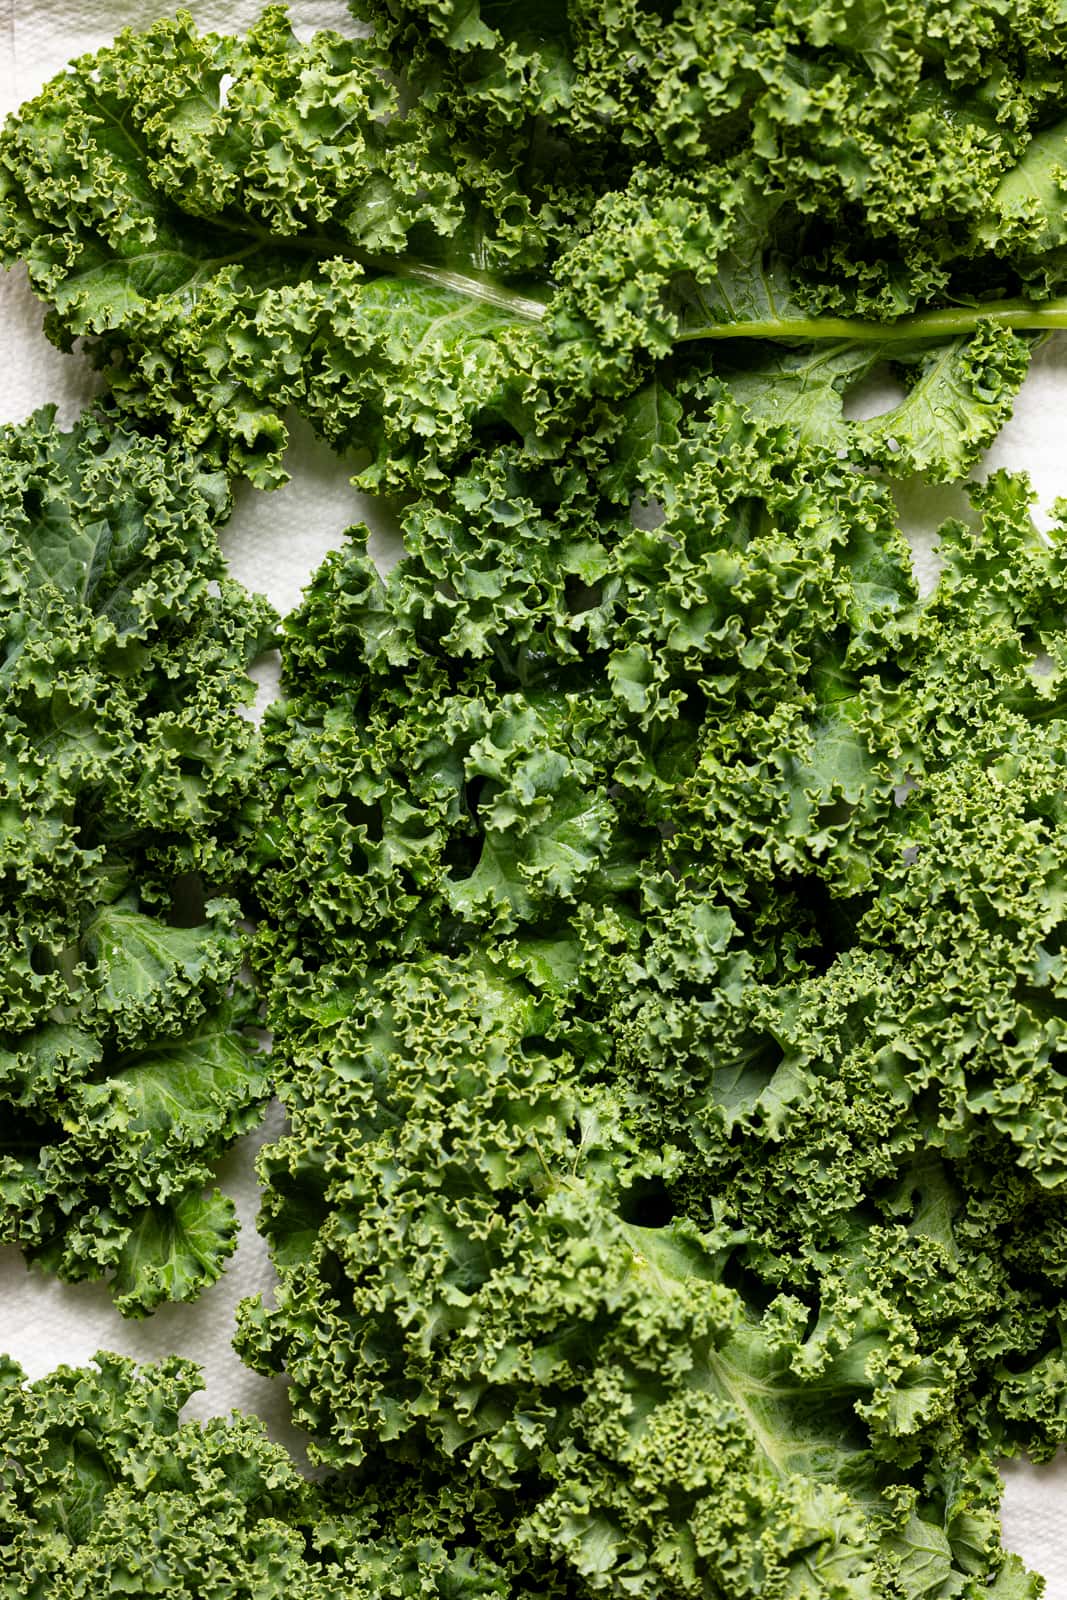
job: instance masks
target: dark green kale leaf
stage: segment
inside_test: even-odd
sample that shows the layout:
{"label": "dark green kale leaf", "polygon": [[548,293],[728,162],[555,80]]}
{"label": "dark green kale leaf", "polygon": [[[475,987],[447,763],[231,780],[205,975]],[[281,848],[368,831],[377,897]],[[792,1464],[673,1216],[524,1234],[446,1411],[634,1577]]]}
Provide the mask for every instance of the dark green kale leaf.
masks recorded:
{"label": "dark green kale leaf", "polygon": [[271,608],[226,578],[213,529],[229,507],[225,482],[182,450],[85,421],[65,435],[44,411],[24,426],[0,432],[0,936],[4,971],[0,1064],[0,1237],[66,1278],[108,1275],[122,1311],[141,1314],[165,1298],[189,1298],[217,1277],[234,1246],[236,1225],[230,1201],[203,1191],[224,1148],[256,1121],[269,1089],[267,1062],[249,1031],[256,1007],[242,981],[241,907],[230,897],[254,820],[260,767],[259,734],[243,713],[253,690],[246,669],[273,633]]}
{"label": "dark green kale leaf", "polygon": [[[704,1241],[683,1282],[716,1284],[752,1333],[736,1363],[748,1382],[786,1383],[763,1342],[772,1304],[799,1306],[787,1337],[795,1376],[815,1349],[864,1351],[839,1402],[833,1444],[904,1475],[869,1490],[919,1521],[874,1520],[813,1592],[953,1593],[996,1565],[989,1454],[1062,1443],[1063,1272],[1020,1240],[1055,1240],[1067,1195],[1060,1074],[1062,535],[1038,536],[1024,480],[1000,475],[972,493],[974,519],[941,528],[941,582],[920,599],[886,493],[842,458],[746,414],[715,381],[682,375],[688,415],[660,381],[565,466],[530,467],[502,449],[402,511],[407,556],[382,579],[358,537],[323,566],[284,640],[290,697],[275,710],[268,736],[273,802],[257,870],[264,912],[256,956],[288,1067],[293,1134],[265,1157],[266,1225],[284,1285],[277,1311],[247,1310],[244,1349],[269,1370],[283,1370],[325,1459],[372,1459],[404,1438],[531,1498],[526,1538],[608,1592],[717,1593],[688,1531],[697,1505],[640,1476],[642,1514],[613,1476],[638,1473],[633,1430],[668,1404],[678,1438],[716,1440],[696,1497],[720,1535],[729,1522],[717,1427],[672,1390],[639,1402],[639,1333],[589,1331],[624,1309],[620,1226]],[[586,1392],[619,1349],[614,1419],[585,1436]],[[794,1527],[792,1512],[752,1491],[746,1527]],[[684,1317],[654,1350],[658,1372],[698,1337]],[[827,1480],[853,1493],[853,1469],[819,1436]],[[847,1319],[877,1302],[882,1354]],[[568,1368],[537,1364],[563,1340]],[[731,1568],[730,1595],[756,1580]],[[561,1484],[583,1486],[580,1515]],[[655,1279],[674,1307],[670,1270]]]}
{"label": "dark green kale leaf", "polygon": [[[671,881],[697,895],[720,860],[748,862],[750,886],[717,929],[717,983],[701,983],[676,909],[664,924],[616,930],[615,951],[595,952],[588,988],[603,1000],[616,984],[607,1021],[622,1082],[636,1088],[651,1137],[689,1150],[676,1201],[693,1218],[729,1215],[746,1231],[748,1264],[776,1288],[809,1293],[833,1264],[850,1258],[914,1320],[924,1351],[952,1353],[975,1438],[1049,1454],[1064,1440],[1062,1396],[1053,1385],[1063,1357],[1063,1276],[1054,1244],[1067,1197],[1062,1082],[1063,803],[1062,636],[1063,528],[1041,538],[1029,519],[1026,481],[999,475],[973,494],[977,520],[942,527],[940,585],[899,624],[895,696],[907,700],[909,790],[862,839],[867,882],[849,874],[852,832],[869,803],[835,755],[836,807],[814,865],[797,853],[816,842],[793,822],[819,796],[810,769],[792,770],[779,744],[749,736],[734,763],[724,763],[716,740],[678,796],[677,825],[667,847]],[[791,958],[744,986],[750,907],[773,906]],[[746,820],[736,793],[760,810]]]}
{"label": "dark green kale leaf", "polygon": [[552,405],[530,375],[540,347],[534,331],[544,306],[519,285],[585,203],[585,187],[558,157],[517,136],[488,156],[416,104],[399,115],[399,94],[367,42],[325,34],[299,45],[277,5],[244,38],[197,35],[188,17],[118,41],[51,84],[8,128],[0,189],[5,260],[32,253],[34,284],[51,305],[50,332],[63,343],[90,334],[125,413],[165,424],[190,444],[220,447],[230,467],[265,485],[280,481],[286,405],[302,409],[337,446],[371,443],[382,473],[435,472],[437,460],[463,449],[484,413],[527,431],[550,429]]}
{"label": "dark green kale leaf", "polygon": [[[920,600],[886,491],[860,468],[959,478],[1005,420],[1036,335],[1066,322],[1062,216],[1064,22],[1045,4],[680,4],[365,0],[372,38],[297,41],[277,6],[244,38],[198,37],[186,17],[131,35],[47,86],[0,139],[0,251],[27,263],[59,344],[87,339],[124,432],[12,445],[5,721],[12,802],[0,817],[12,1012],[0,1059],[12,1133],[0,1176],[8,1234],[69,1276],[106,1271],[131,1311],[210,1280],[229,1244],[227,1214],[198,1191],[267,1088],[249,1038],[232,883],[260,916],[253,957],[284,1064],[292,1130],[264,1156],[265,1222],[281,1277],[277,1307],[245,1306],[241,1347],[263,1371],[283,1371],[321,1457],[342,1467],[321,1537],[288,1509],[282,1542],[246,1562],[315,1592],[483,1594],[917,1599],[1037,1592],[997,1542],[994,1452],[1065,1442],[1063,1048],[1062,545],[1036,536],[1017,479],[973,490],[973,520],[944,526],[940,585]],[[364,484],[396,491],[407,556],[381,578],[359,529],[319,573],[286,632],[287,697],[270,716],[266,764],[232,712],[267,617],[223,581],[209,534],[228,472],[279,482],[288,406],[340,449],[368,452]],[[846,421],[848,390],[888,361],[908,392],[883,418]],[[216,1560],[213,1533],[193,1522],[172,1581]],[[388,1548],[352,1555],[350,1517]],[[150,440],[162,425],[200,464]]]}
{"label": "dark green kale leaf", "polygon": [[678,1155],[646,1153],[615,1098],[580,1087],[586,1036],[560,1025],[553,1002],[482,956],[402,964],[321,999],[309,1044],[285,1091],[293,1132],[265,1154],[266,1226],[281,1273],[277,1309],[245,1303],[239,1347],[257,1368],[288,1373],[297,1417],[317,1433],[316,1455],[334,1463],[440,1459],[443,1469],[509,1497],[518,1544],[567,1568],[580,1594],[755,1597],[771,1591],[825,1597],[942,1596],[997,1579],[1003,1592],[1036,1593],[999,1549],[996,1528],[997,1479],[988,1459],[966,1448],[950,1361],[925,1358],[906,1316],[858,1273],[828,1270],[814,1302],[783,1294],[753,1305],[731,1266],[745,1235],[672,1216],[667,1187]]}
{"label": "dark green kale leaf", "polygon": [[[791,761],[790,821],[768,838],[794,838],[797,863],[829,855],[825,869],[854,890],[867,884],[867,834],[892,803],[911,735],[906,712],[880,679],[896,621],[915,600],[909,560],[885,493],[828,452],[797,452],[790,431],[756,426],[720,395],[704,399],[704,415],[680,431],[673,421],[636,472],[631,457],[654,402],[645,394],[616,420],[617,443],[589,442],[585,457],[532,471],[508,448],[480,457],[447,490],[412,501],[400,516],[408,554],[384,579],[372,567],[360,532],[321,568],[284,637],[289,697],[269,715],[267,741],[274,800],[256,862],[255,892],[264,917],[257,940],[274,1027],[298,1026],[302,987],[324,958],[354,969],[427,946],[453,951],[487,931],[570,938],[576,918],[604,905],[631,919],[656,904],[681,790],[722,745],[721,811],[738,806],[737,834],[705,866],[713,893],[761,875],[747,836],[784,802],[754,795],[735,745]],[[620,476],[657,508],[639,527],[618,503]],[[673,416],[669,393],[655,402]]]}

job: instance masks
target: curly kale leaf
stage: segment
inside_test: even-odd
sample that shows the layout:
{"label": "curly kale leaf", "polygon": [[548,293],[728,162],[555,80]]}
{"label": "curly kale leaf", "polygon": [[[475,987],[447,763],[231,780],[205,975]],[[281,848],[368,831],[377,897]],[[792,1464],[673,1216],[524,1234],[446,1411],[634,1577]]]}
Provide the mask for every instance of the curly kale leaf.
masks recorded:
{"label": "curly kale leaf", "polygon": [[3,950],[3,1030],[0,1034],[0,1235],[66,1278],[111,1275],[120,1310],[143,1313],[164,1298],[188,1298],[217,1277],[235,1242],[231,1202],[203,1191],[224,1148],[255,1122],[268,1091],[266,1061],[248,1031],[255,1007],[239,980],[243,949],[239,905],[225,894],[235,881],[254,814],[260,761],[258,733],[242,713],[252,691],[246,668],[273,630],[272,612],[225,577],[213,526],[229,505],[224,481],[181,451],[87,421],[63,435],[47,412],[0,435],[0,706],[0,944]]}
{"label": "curly kale leaf", "polygon": [[[265,916],[256,941],[276,1027],[299,1026],[300,986],[323,956],[357,966],[430,946],[452,951],[485,931],[567,937],[580,907],[610,906],[631,917],[664,864],[682,784],[696,782],[705,744],[731,740],[790,762],[790,823],[769,837],[795,839],[794,856],[857,888],[867,881],[866,840],[892,802],[910,737],[907,715],[882,690],[876,667],[915,595],[908,558],[884,492],[826,453],[796,454],[789,432],[756,427],[719,396],[698,425],[672,425],[643,460],[632,487],[656,502],[658,525],[640,528],[616,502],[653,404],[673,416],[669,394],[621,415],[616,445],[589,444],[586,461],[532,471],[507,448],[480,458],[445,491],[413,501],[400,516],[408,553],[384,579],[375,572],[359,533],[321,568],[284,636],[288,698],[269,715],[267,742],[273,805],[256,857],[255,891]],[[707,862],[708,882],[749,884],[759,869],[744,848],[762,807],[735,752],[720,806],[737,805],[738,836]]]}
{"label": "curly kale leaf", "polygon": [[526,430],[549,427],[549,405],[528,374],[538,352],[534,326],[543,306],[512,285],[542,261],[551,239],[583,200],[581,184],[570,191],[560,163],[514,139],[492,164],[475,148],[449,148],[448,130],[417,104],[405,113],[368,44],[325,34],[299,45],[280,7],[271,7],[246,39],[196,34],[188,18],[161,23],[143,37],[126,33],[109,49],[53,82],[7,130],[1,198],[5,258],[33,255],[32,280],[52,307],[50,329],[61,342],[91,334],[126,413],[165,423],[191,444],[216,443],[232,466],[266,485],[279,480],[286,405],[303,409],[334,444],[371,443],[395,479],[408,456],[432,474],[437,458],[463,447],[482,412],[507,417]]}
{"label": "curly kale leaf", "polygon": [[[842,448],[860,465],[876,466],[891,475],[921,474],[928,482],[961,479],[978,454],[989,446],[1011,414],[1015,395],[1027,369],[1030,340],[988,323],[971,336],[944,344],[836,344],[796,352],[766,351],[716,362],[717,373],[735,399],[749,412],[777,424],[790,423],[803,441]],[[884,364],[903,381],[907,392],[902,400],[874,418],[845,421],[844,406],[851,390]]]}
{"label": "curly kale leaf", "polygon": [[[1051,1451],[1064,1438],[1059,1402],[1036,1394],[1063,1358],[1061,1266],[1051,1244],[1037,1251],[1019,1241],[1055,1239],[1065,1200],[1060,949],[1062,938],[1062,529],[1042,539],[1029,520],[1026,482],[999,475],[973,494],[980,521],[943,527],[941,584],[900,626],[895,695],[908,698],[910,792],[864,837],[870,878],[850,883],[833,872],[835,853],[866,803],[859,785],[850,793],[838,758],[838,807],[821,848],[818,881],[797,856],[791,835],[789,771],[774,727],[762,746],[754,730],[739,749],[717,736],[679,794],[668,882],[699,888],[744,850],[751,881],[712,944],[685,934],[694,917],[675,887],[668,895],[669,914],[635,927],[589,917],[590,991],[606,1002],[616,1070],[638,1095],[651,1135],[688,1149],[677,1202],[695,1218],[727,1212],[747,1230],[749,1264],[771,1283],[792,1290],[819,1282],[829,1262],[856,1253],[865,1275],[911,1311],[927,1351],[949,1351],[973,1397],[971,1427],[1003,1448]],[[773,967],[752,946],[748,919],[760,880],[775,889],[776,924],[764,910],[757,929],[784,928],[787,943]],[[746,818],[733,795],[760,809]],[[804,784],[791,803],[813,798]]]}
{"label": "curly kale leaf", "polygon": [[697,0],[667,6],[636,1],[564,0],[533,13],[516,0],[483,4],[476,0],[354,0],[354,14],[371,22],[388,60],[404,60],[415,83],[447,115],[506,127],[537,117],[596,157],[607,147],[630,159],[694,168],[742,142],[801,188],[810,203],[825,196],[872,205],[877,215],[936,225],[948,204],[983,205],[988,192],[979,163],[1000,153],[1055,93],[1053,73],[1067,42],[1062,22],[1037,0],[1011,9],[989,0],[966,7],[858,0],[842,6],[790,0],[770,8],[752,0],[729,0],[711,12]]}
{"label": "curly kale leaf", "polygon": [[664,1190],[678,1157],[645,1154],[614,1099],[579,1087],[576,1054],[551,1000],[478,957],[402,965],[354,987],[341,978],[315,1014],[319,1029],[286,1089],[293,1131],[262,1159],[269,1192],[263,1219],[282,1273],[276,1311],[250,1301],[242,1310],[241,1349],[256,1366],[288,1373],[297,1416],[315,1430],[323,1460],[373,1463],[377,1449],[422,1462],[436,1458],[511,1498],[518,1542],[567,1567],[585,1593],[755,1596],[774,1586],[827,1596],[960,1593],[968,1575],[997,1573],[996,1480],[985,1460],[965,1461],[959,1448],[951,1365],[923,1357],[910,1324],[858,1275],[826,1274],[819,1305],[780,1295],[761,1311],[726,1281],[739,1236],[720,1226],[704,1233],[671,1214]]}
{"label": "curly kale leaf", "polygon": [[[11,1013],[0,1051],[9,1140],[0,1165],[0,1226],[66,1276],[109,1272],[124,1310],[209,1281],[231,1241],[224,1203],[201,1195],[214,1160],[266,1092],[241,984],[235,879],[262,918],[253,953],[287,1065],[292,1131],[264,1157],[266,1223],[282,1280],[277,1307],[245,1306],[241,1343],[254,1365],[285,1372],[322,1457],[356,1472],[327,1495],[331,1533],[287,1529],[258,1561],[291,1586],[394,1593],[927,1597],[1034,1592],[997,1543],[992,1452],[1063,1442],[1062,808],[1060,544],[1037,539],[1016,481],[974,490],[974,523],[945,525],[941,584],[920,601],[886,492],[856,468],[960,477],[1009,412],[1034,333],[1063,320],[1059,164],[1064,34],[1043,5],[918,8],[908,1],[664,7],[571,0],[544,14],[474,0],[366,1],[373,38],[296,40],[278,6],[243,40],[197,35],[186,17],[117,43],[48,86],[0,140],[0,249],[27,263],[61,345],[86,337],[108,376],[111,413],[203,452],[195,459],[123,432],[11,435],[3,461],[6,793],[0,824]],[[270,716],[266,767],[235,712],[268,616],[222,579],[209,528],[226,492],[202,463],[278,482],[289,405],[338,447],[370,452],[364,483],[398,489],[406,558],[381,578],[359,531],[319,572],[286,635],[287,700]],[[131,1556],[118,1500],[73,1551],[46,1536],[47,1559],[139,1582],[157,1505],[137,1508]],[[881,419],[845,421],[846,392],[884,360],[906,379],[907,398]],[[183,1501],[160,1581],[175,1588],[217,1548]],[[245,1560],[246,1516],[225,1500],[218,1519]],[[378,1499],[343,1501],[380,1474]]]}
{"label": "curly kale leaf", "polygon": [[201,1383],[197,1367],[177,1358],[139,1369],[122,1356],[100,1353],[91,1369],[62,1368],[28,1386],[16,1365],[0,1358],[0,1581],[10,1600],[41,1600],[58,1595],[201,1597],[208,1593],[232,1600],[283,1600],[297,1592],[314,1600],[413,1600],[418,1595],[450,1600],[459,1595],[504,1600],[513,1593],[504,1570],[457,1537],[461,1498],[410,1479],[403,1502],[384,1474],[378,1483],[311,1485],[282,1448],[270,1442],[260,1421],[237,1413],[203,1424],[180,1422],[181,1408]]}
{"label": "curly kale leaf", "polygon": [[[531,1264],[510,1232],[524,1185],[553,1209],[572,1203],[574,1184],[549,1184],[564,1099],[626,1130],[610,1232],[584,1210],[572,1236],[611,1261],[621,1223],[731,1233],[729,1263],[707,1268],[757,1322],[777,1296],[808,1308],[793,1353],[858,1293],[892,1309],[891,1354],[847,1400],[882,1465],[947,1473],[994,1450],[1053,1449],[1063,1437],[1062,1405],[1045,1390],[1063,1363],[1059,1253],[1018,1242],[1056,1239],[1065,1191],[1059,1064],[1061,535],[1043,540],[1030,522],[1026,481],[999,475],[972,491],[974,519],[941,528],[942,580],[920,599],[885,492],[840,459],[748,415],[703,377],[686,390],[690,416],[659,381],[568,464],[531,469],[516,450],[483,455],[446,490],[413,499],[402,513],[407,554],[384,579],[372,570],[360,535],[323,566],[285,637],[289,699],[274,712],[268,739],[273,801],[257,873],[265,916],[256,956],[292,1075],[293,1135],[267,1158],[267,1226],[286,1287],[277,1312],[247,1314],[246,1350],[271,1369],[285,1369],[324,1454],[343,1460],[411,1436],[537,1493],[529,1537],[593,1581],[573,1510],[548,1513],[546,1453],[585,1485],[584,1444],[565,1455],[556,1429],[573,1427],[570,1390],[514,1398],[541,1339],[527,1324],[529,1284],[544,1284],[537,1314],[569,1299],[585,1267]],[[916,1509],[912,1579],[943,1536],[966,1572],[990,1570],[987,1490],[968,1489],[935,1538],[929,1509]],[[627,1560],[651,1562],[658,1535],[589,1470],[588,1491],[612,1506],[608,1589]],[[455,1023],[457,1188],[451,1191],[451,1125],[430,1083]],[[449,1366],[475,1347],[464,1296],[486,1270],[475,1318],[495,1331],[478,1378]],[[472,1073],[482,1054],[522,1090],[480,1106]],[[492,1248],[496,1234],[528,1299],[507,1303]],[[424,1215],[443,1193],[455,1200],[476,1236]],[[501,1168],[496,1139],[512,1117],[517,1150]],[[495,968],[469,976],[470,951],[490,948]],[[934,1562],[928,1592],[958,1580]],[[753,1521],[789,1517],[761,1499]]]}
{"label": "curly kale leaf", "polygon": [[[760,346],[756,400],[791,409],[813,339],[848,343],[835,391],[864,348],[899,341],[916,390],[884,430],[852,430],[851,443],[882,468],[961,473],[1008,413],[1027,355],[1008,328],[1055,326],[1062,275],[1046,212],[1009,200],[1046,147],[1052,71],[1063,55],[1062,29],[981,5],[968,25],[946,11],[936,29],[909,4],[864,20],[864,49],[830,17],[801,4],[766,17],[742,0],[711,16],[685,4],[668,21],[651,9],[573,2],[536,24],[510,6],[410,9],[372,4],[373,39],[294,38],[282,7],[270,7],[246,38],[196,34],[187,18],[131,34],[52,82],[10,122],[0,142],[0,250],[5,261],[25,260],[60,345],[86,336],[125,415],[167,428],[265,486],[281,480],[285,407],[297,407],[338,448],[370,451],[366,482],[396,487],[436,480],[470,452],[503,437],[519,440],[532,458],[563,457],[576,435],[647,380],[651,363],[690,341],[785,340],[786,371]],[[811,433],[830,398],[819,382],[801,422]],[[832,408],[821,443],[835,443],[842,423]],[[1010,53],[1012,71],[993,72],[999,49]],[[985,236],[1005,207],[1012,227]]]}

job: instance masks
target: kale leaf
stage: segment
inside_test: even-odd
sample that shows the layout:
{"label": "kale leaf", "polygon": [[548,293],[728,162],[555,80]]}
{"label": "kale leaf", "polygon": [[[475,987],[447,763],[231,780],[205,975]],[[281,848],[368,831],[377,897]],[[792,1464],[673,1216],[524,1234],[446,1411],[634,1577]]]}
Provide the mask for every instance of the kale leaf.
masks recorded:
{"label": "kale leaf", "polygon": [[270,1089],[266,1060],[249,1031],[257,1005],[239,976],[243,957],[240,907],[231,894],[254,820],[261,759],[256,730],[242,713],[253,689],[245,669],[274,633],[273,612],[225,576],[214,529],[230,503],[225,481],[183,450],[86,420],[64,435],[48,412],[0,433],[0,648],[0,725],[4,731],[0,810],[0,939],[4,968],[0,1069],[0,1236],[66,1278],[108,1275],[121,1310],[141,1314],[164,1298],[188,1298],[217,1277],[236,1239],[231,1201],[203,1191],[224,1148],[255,1123]]}

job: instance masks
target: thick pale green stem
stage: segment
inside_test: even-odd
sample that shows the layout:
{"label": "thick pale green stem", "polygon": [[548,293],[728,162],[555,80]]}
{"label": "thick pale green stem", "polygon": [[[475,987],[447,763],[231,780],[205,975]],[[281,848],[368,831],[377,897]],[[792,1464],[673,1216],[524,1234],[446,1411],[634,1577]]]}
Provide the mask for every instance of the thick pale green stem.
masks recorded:
{"label": "thick pale green stem", "polygon": [[[889,323],[833,317],[789,318],[712,323],[678,333],[676,343],[746,339],[778,341],[846,341],[871,344],[943,340],[974,332],[982,322],[1021,331],[1044,332],[1067,328],[1067,298],[1036,304],[1022,300],[991,302],[982,305],[943,308],[907,315]],[[497,307],[523,320],[538,321],[545,315],[546,303],[529,295],[524,295],[494,282],[424,264],[402,256],[388,260],[364,256],[364,265],[396,275],[420,278]]]}
{"label": "thick pale green stem", "polygon": [[439,267],[428,266],[399,256],[390,265],[393,272],[400,276],[407,276],[436,284],[497,308],[523,320],[538,321],[544,316],[546,309],[545,302],[503,287],[486,278],[478,278]]}
{"label": "thick pale green stem", "polygon": [[798,341],[846,340],[862,343],[910,342],[951,338],[975,331],[982,322],[1021,331],[1043,332],[1067,328],[1067,298],[1036,304],[1021,300],[994,302],[973,307],[961,306],[916,313],[888,322],[822,317],[710,324],[679,333],[676,343],[745,338]]}
{"label": "thick pale green stem", "polygon": [[[875,344],[944,340],[974,332],[982,322],[1021,331],[1044,332],[1067,328],[1067,298],[1037,304],[1023,300],[996,301],[976,306],[950,307],[916,313],[888,322],[829,317],[789,318],[712,323],[678,333],[676,343],[746,339],[805,342],[840,341]],[[523,320],[538,321],[544,316],[547,303],[494,282],[432,266],[402,256],[386,260],[364,255],[364,264],[375,269],[432,282],[492,305]]]}

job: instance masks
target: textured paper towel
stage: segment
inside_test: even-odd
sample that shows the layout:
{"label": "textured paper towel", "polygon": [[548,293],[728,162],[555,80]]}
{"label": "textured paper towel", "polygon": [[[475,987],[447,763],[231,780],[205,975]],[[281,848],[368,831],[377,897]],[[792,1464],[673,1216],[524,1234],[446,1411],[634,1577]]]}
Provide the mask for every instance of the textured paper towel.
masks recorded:
{"label": "textured paper towel", "polygon": [[[299,1437],[289,1424],[283,1389],[241,1367],[229,1346],[235,1304],[243,1295],[270,1288],[270,1267],[253,1225],[258,1202],[253,1166],[255,1150],[280,1125],[275,1112],[259,1134],[243,1140],[219,1168],[220,1185],[236,1200],[243,1227],[240,1247],[225,1277],[194,1305],[165,1307],[144,1323],[122,1322],[101,1285],[65,1286],[25,1269],[16,1251],[0,1249],[0,1345],[36,1377],[60,1362],[84,1362],[101,1346],[148,1360],[173,1352],[192,1357],[206,1369],[206,1391],[189,1404],[188,1414],[207,1416],[238,1406],[264,1415],[274,1435],[300,1452]],[[312,570],[351,522],[365,519],[376,532],[372,547],[383,566],[394,560],[400,548],[387,510],[351,489],[347,467],[297,426],[288,463],[294,481],[271,497],[244,488],[223,541],[235,577],[265,592],[282,611],[291,607]],[[0,116],[15,107],[76,54],[100,47],[122,26],[143,27],[165,10],[164,0],[0,0]],[[0,345],[6,379],[0,395],[0,421],[20,421],[40,403],[58,402],[62,420],[70,422],[93,391],[93,378],[77,358],[60,355],[41,336],[41,312],[19,271],[0,276]],[[1067,460],[1063,447],[1063,416],[1067,393],[1067,345],[1053,340],[1039,353],[1012,420],[982,465],[981,475],[997,466],[1027,469],[1032,476],[1042,521],[1056,496],[1067,493]],[[1005,1542],[1048,1577],[1047,1600],[1067,1600],[1067,1460],[1042,1469],[1014,1464],[1006,1468]],[[898,491],[902,520],[915,541],[920,572],[928,582],[937,568],[932,535],[939,521],[968,510],[959,489],[922,486]],[[246,27],[261,8],[245,0],[196,0],[187,6],[200,26],[231,30]],[[321,27],[348,27],[343,0],[296,0],[290,12],[302,37]],[[269,663],[259,672],[262,702],[273,692],[277,668]],[[865,412],[885,410],[889,392],[873,389],[864,396]]]}

